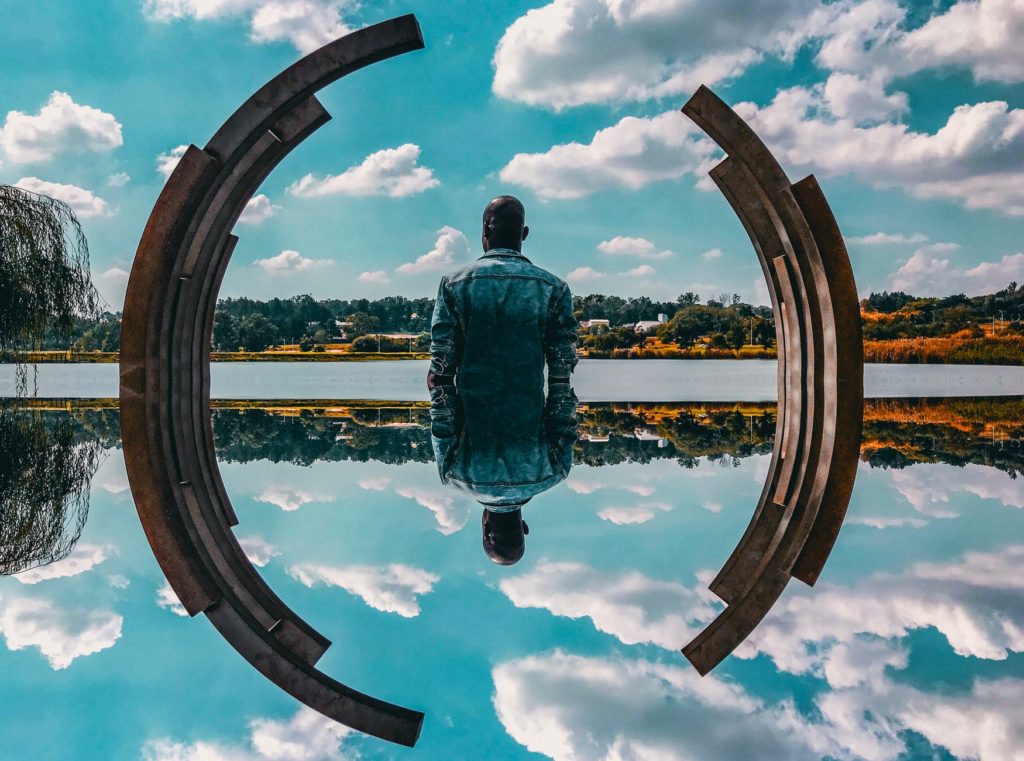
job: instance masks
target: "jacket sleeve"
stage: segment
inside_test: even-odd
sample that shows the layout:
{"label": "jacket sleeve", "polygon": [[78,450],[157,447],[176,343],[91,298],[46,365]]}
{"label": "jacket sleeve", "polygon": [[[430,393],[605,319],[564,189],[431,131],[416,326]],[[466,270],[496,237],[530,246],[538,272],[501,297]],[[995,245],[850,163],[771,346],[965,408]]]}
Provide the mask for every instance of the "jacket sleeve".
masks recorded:
{"label": "jacket sleeve", "polygon": [[563,478],[567,476],[571,468],[573,459],[573,449],[578,437],[578,418],[577,413],[578,399],[569,384],[550,384],[545,405],[544,420],[549,459]]}
{"label": "jacket sleeve", "polygon": [[549,377],[568,377],[577,364],[576,349],[578,323],[572,312],[572,297],[568,285],[564,283],[556,293],[549,308],[545,341],[545,352]]}
{"label": "jacket sleeve", "polygon": [[451,376],[455,374],[461,359],[464,341],[451,288],[447,277],[442,277],[435,302],[431,325],[430,362],[430,371],[436,375]]}

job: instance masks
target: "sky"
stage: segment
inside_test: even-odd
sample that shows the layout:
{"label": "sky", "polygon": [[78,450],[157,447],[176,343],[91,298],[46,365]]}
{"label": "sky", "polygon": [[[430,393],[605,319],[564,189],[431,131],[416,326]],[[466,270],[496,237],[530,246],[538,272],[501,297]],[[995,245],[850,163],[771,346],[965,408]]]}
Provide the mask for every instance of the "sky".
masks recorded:
{"label": "sky", "polygon": [[201,145],[254,90],[302,55],[349,31],[412,11],[420,21],[427,48],[358,71],[319,93],[333,118],[269,176],[234,231],[241,237],[222,287],[221,296],[342,298],[434,295],[441,274],[479,255],[480,211],[495,194],[516,193],[526,205],[531,234],[524,251],[536,263],[567,279],[575,293],[610,293],[670,299],[691,290],[706,298],[734,291],[750,302],[768,303],[763,277],[743,228],[706,174],[722,154],[679,110],[699,84],[706,84],[737,110],[765,140],[794,182],[812,171],[819,178],[847,241],[859,292],[902,290],[921,295],[988,293],[1024,279],[1024,77],[1024,1],[897,2],[893,0],[767,0],[756,7],[740,0],[566,0],[490,3],[461,0],[161,0],[0,2],[0,182],[59,197],[73,205],[89,238],[94,279],[111,308],[119,310],[142,227],[184,145]]}

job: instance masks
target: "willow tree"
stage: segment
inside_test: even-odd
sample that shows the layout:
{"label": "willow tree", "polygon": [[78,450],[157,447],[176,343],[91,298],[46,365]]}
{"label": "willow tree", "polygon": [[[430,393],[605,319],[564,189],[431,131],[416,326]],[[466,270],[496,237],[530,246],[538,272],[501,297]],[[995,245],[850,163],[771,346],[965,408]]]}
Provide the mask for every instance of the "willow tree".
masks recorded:
{"label": "willow tree", "polygon": [[[69,342],[76,319],[98,317],[100,300],[90,278],[88,245],[80,224],[67,203],[10,186],[0,185],[0,361],[17,362],[17,395],[27,392],[27,376],[20,352],[40,347],[48,334]],[[71,416],[53,418],[31,409],[16,409],[9,399],[0,403],[0,574],[15,573],[67,557],[79,538],[88,513],[90,483],[102,450],[97,442],[76,440]]]}
{"label": "willow tree", "polygon": [[21,352],[39,348],[47,334],[69,342],[76,318],[96,319],[99,315],[101,301],[90,277],[88,244],[80,224],[70,207],[61,201],[11,186],[0,185],[0,353],[5,361],[17,361]]}

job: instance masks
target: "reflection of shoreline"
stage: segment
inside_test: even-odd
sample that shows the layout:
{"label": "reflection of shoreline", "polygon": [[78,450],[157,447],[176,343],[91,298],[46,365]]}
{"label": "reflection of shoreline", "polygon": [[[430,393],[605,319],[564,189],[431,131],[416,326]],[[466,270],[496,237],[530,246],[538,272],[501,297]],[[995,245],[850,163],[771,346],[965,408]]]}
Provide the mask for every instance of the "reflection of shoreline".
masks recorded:
{"label": "reflection of shoreline", "polygon": [[[308,464],[315,461],[372,460],[390,463],[431,462],[428,402],[322,400],[213,400],[211,405],[219,459],[241,463],[258,459]],[[580,435],[573,457],[577,464],[603,465],[672,460],[685,467],[696,467],[699,457],[731,465],[750,455],[771,453],[776,427],[776,406],[774,402],[722,403],[583,403],[579,407]],[[1024,473],[1024,397],[1005,398],[883,399],[866,401],[861,459],[873,467],[903,468],[916,463],[940,462],[955,465],[972,463],[991,466],[1011,474]],[[65,412],[77,420],[82,438],[94,437],[110,448],[120,446],[116,398],[82,400],[22,399],[16,404],[57,415]]]}

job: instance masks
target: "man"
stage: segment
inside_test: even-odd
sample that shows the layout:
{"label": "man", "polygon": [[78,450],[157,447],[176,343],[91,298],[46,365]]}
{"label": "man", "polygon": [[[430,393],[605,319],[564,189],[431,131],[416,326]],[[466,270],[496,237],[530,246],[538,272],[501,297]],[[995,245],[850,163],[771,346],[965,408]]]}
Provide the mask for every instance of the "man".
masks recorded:
{"label": "man", "polygon": [[[469,490],[485,507],[483,525],[485,549],[495,562],[513,563],[522,555],[523,537],[528,530],[520,518],[522,503],[565,478],[564,455],[553,452],[553,442],[567,440],[574,418],[567,423],[567,405],[575,409],[575,399],[568,381],[577,361],[575,349],[577,323],[572,313],[572,296],[564,280],[535,265],[521,253],[529,232],[521,201],[508,195],[494,198],[484,209],[482,231],[483,256],[441,279],[431,325],[431,360],[427,383],[431,391],[435,451],[442,480]],[[549,404],[545,414],[544,366],[548,372]],[[551,408],[561,411],[552,418]]]}

